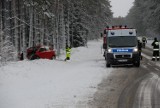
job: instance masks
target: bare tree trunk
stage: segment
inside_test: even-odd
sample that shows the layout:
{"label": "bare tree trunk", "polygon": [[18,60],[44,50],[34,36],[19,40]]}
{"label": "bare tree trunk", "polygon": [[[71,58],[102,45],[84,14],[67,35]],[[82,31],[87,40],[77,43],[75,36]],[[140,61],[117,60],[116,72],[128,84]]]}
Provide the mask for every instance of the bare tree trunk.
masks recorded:
{"label": "bare tree trunk", "polygon": [[70,45],[70,26],[69,28],[70,22],[70,17],[69,19],[70,15],[70,1],[68,1],[68,7],[67,20],[68,20],[67,23],[67,45]]}
{"label": "bare tree trunk", "polygon": [[51,19],[53,25],[52,32],[52,48],[55,49],[55,27],[54,18]]}
{"label": "bare tree trunk", "polygon": [[2,37],[3,37],[2,24],[2,19],[0,17],[0,57],[2,52],[3,39]]}
{"label": "bare tree trunk", "polygon": [[[0,57],[1,55],[2,49],[1,51],[2,47],[2,16],[1,17],[0,15]],[[0,5],[0,9],[1,11],[2,12],[2,5]],[[1,15],[2,15],[3,14],[1,13]],[[1,0],[0,1],[1,3]]]}
{"label": "bare tree trunk", "polygon": [[[37,29],[36,38],[37,44],[40,45],[40,43],[41,37],[40,39],[41,35],[41,29],[39,29],[38,31]],[[37,27],[42,28],[41,25],[40,15],[37,15]]]}
{"label": "bare tree trunk", "polygon": [[35,5],[33,8],[33,34],[32,32],[33,38],[33,45],[34,47],[37,43],[36,42],[36,25],[35,27],[36,23],[36,14]]}
{"label": "bare tree trunk", "polygon": [[[34,29],[34,33],[35,37],[34,35],[34,41],[35,45],[38,45],[39,44],[38,39],[39,35],[37,34],[39,34],[39,30],[38,29]],[[34,13],[34,23],[35,27],[39,27],[39,18],[38,20],[39,16],[36,14],[36,10]]]}
{"label": "bare tree trunk", "polygon": [[[24,23],[21,27],[22,35],[22,46],[21,51],[22,49],[24,60],[26,57],[26,36],[25,38],[26,34],[25,25]],[[22,19],[24,22],[25,20],[26,12],[26,8],[24,4],[22,7],[23,7],[22,16],[21,20]]]}
{"label": "bare tree trunk", "polygon": [[[22,53],[23,49],[23,26],[21,26],[21,21],[18,21],[18,25],[19,33],[18,32],[19,36],[19,51],[17,52]],[[18,6],[19,7],[18,12],[19,16],[18,14],[19,17],[18,18],[23,21],[24,21],[23,18],[24,12],[23,11],[23,7],[20,2],[22,1],[19,1]]]}
{"label": "bare tree trunk", "polygon": [[65,31],[64,18],[64,8],[62,4],[62,23],[61,21],[62,25],[62,48],[64,51],[66,43],[65,35]]}
{"label": "bare tree trunk", "polygon": [[5,15],[5,30],[4,31],[6,36],[7,34],[10,38],[11,40],[11,21],[10,23],[11,19],[10,21],[11,15],[11,1],[6,1],[5,4],[5,12],[6,10]]}
{"label": "bare tree trunk", "polygon": [[41,33],[41,37],[40,40],[41,38],[40,43],[42,45],[44,45],[44,41],[45,29],[45,15],[43,15],[43,18],[41,22],[42,29]]}
{"label": "bare tree trunk", "polygon": [[23,53],[25,59],[26,57],[26,45],[25,32],[25,25],[22,26],[23,33],[22,31],[23,35],[22,33],[23,43],[23,47],[22,49]]}
{"label": "bare tree trunk", "polygon": [[17,9],[16,6],[16,0],[13,0],[13,16],[15,17],[14,20],[14,26],[16,26],[16,28],[14,30],[14,38],[15,48],[18,54],[18,26],[17,15],[18,17],[16,10]]}
{"label": "bare tree trunk", "polygon": [[59,56],[60,55],[59,42],[59,29],[58,31],[59,27],[59,0],[56,0],[56,19],[55,17],[56,29],[55,27],[56,31],[56,43],[57,55]]}
{"label": "bare tree trunk", "polygon": [[5,1],[3,0],[1,0],[2,6],[2,12],[1,10],[2,14],[1,12],[2,18],[1,16],[2,20],[2,30],[4,30],[5,24],[5,11],[4,13],[5,9]]}
{"label": "bare tree trunk", "polygon": [[33,45],[33,8],[32,5],[29,9],[30,17],[30,23],[29,36],[29,47],[32,47]]}
{"label": "bare tree trunk", "polygon": [[46,45],[49,46],[49,36],[48,33],[49,35],[48,29],[46,26],[45,39],[46,37]]}

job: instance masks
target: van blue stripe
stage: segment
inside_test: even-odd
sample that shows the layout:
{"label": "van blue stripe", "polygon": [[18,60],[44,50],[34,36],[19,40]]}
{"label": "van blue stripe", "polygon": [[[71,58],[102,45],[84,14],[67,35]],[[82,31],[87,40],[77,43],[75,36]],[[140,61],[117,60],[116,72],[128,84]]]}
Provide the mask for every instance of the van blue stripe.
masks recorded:
{"label": "van blue stripe", "polygon": [[112,49],[112,52],[133,52],[133,49],[121,49],[117,48],[119,49]]}

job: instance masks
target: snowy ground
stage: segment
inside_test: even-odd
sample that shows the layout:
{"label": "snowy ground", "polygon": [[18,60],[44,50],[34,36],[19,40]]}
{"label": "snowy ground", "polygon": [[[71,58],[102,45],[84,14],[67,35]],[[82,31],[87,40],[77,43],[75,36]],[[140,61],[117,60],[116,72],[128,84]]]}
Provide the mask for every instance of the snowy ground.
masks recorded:
{"label": "snowy ground", "polygon": [[146,46],[147,46],[151,48],[153,48],[151,45],[154,40],[147,40],[147,42]]}
{"label": "snowy ground", "polygon": [[97,89],[97,85],[101,82],[104,77],[106,78],[108,74],[112,71],[112,68],[107,69],[105,66],[105,61],[102,55],[101,50],[102,41],[93,41],[88,43],[88,48],[82,47],[76,49],[72,49],[71,60],[66,62],[61,60],[64,59],[64,55],[56,60],[39,60],[29,61],[27,60],[11,63],[6,66],[0,67],[0,108],[87,108],[87,102],[92,99],[93,95]]}

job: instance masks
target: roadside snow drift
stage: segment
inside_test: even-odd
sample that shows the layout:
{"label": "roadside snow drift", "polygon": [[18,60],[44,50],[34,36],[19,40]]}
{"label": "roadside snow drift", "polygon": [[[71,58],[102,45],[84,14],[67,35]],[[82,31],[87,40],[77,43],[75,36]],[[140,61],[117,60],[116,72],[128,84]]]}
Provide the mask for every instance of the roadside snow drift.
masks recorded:
{"label": "roadside snow drift", "polygon": [[0,68],[0,108],[87,108],[87,102],[93,98],[93,96],[97,89],[97,85],[110,73],[111,69],[107,69],[105,66],[105,61],[102,55],[101,49],[102,41],[93,41],[88,43],[88,47],[83,47],[72,49],[71,57],[71,61],[62,61],[66,58],[64,55],[60,57],[55,60],[39,60],[29,61],[27,60],[11,63],[7,65]]}

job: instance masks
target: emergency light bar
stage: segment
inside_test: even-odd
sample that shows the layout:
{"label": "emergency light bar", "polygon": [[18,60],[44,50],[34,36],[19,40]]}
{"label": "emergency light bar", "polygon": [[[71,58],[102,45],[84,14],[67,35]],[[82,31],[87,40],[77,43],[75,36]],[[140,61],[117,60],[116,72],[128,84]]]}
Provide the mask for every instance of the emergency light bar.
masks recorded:
{"label": "emergency light bar", "polygon": [[118,26],[112,26],[110,29],[108,25],[105,30],[111,30],[124,29],[134,29],[132,28],[128,28],[126,24],[125,26],[120,25]]}
{"label": "emergency light bar", "polygon": [[110,29],[112,30],[107,30],[106,34],[107,32],[108,34],[107,35],[108,37],[117,36],[136,36],[136,30],[134,29]]}

